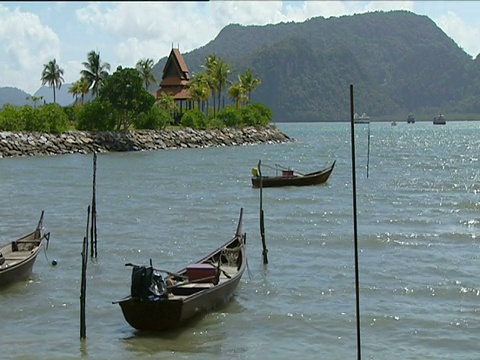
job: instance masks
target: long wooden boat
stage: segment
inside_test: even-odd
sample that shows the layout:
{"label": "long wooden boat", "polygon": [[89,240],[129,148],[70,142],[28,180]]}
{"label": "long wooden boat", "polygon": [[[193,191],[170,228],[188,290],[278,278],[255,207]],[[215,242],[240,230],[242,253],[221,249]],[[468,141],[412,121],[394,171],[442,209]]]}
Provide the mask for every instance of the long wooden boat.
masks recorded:
{"label": "long wooden boat", "polygon": [[16,282],[28,279],[32,272],[35,261],[42,247],[43,240],[46,239],[48,242],[49,234],[44,234],[43,221],[44,211],[42,211],[39,222],[35,230],[5,245],[0,248],[0,287],[4,287]]}
{"label": "long wooden boat", "polygon": [[253,188],[259,188],[293,186],[307,186],[325,183],[329,178],[334,168],[336,161],[334,161],[331,165],[324,169],[318,171],[305,174],[300,174],[296,173],[292,170],[283,170],[281,176],[259,176],[258,172],[254,171],[254,175],[251,180]]}
{"label": "long wooden boat", "polygon": [[[240,216],[234,237],[207,256],[192,264],[176,272],[171,272],[153,268],[150,260],[150,266],[139,266],[131,264],[125,266],[133,266],[130,295],[117,302],[120,306],[126,321],[134,328],[141,331],[164,331],[180,327],[193,318],[219,307],[227,302],[232,298],[246,267],[246,236],[242,233],[243,223],[243,209],[241,209]],[[166,277],[162,278],[161,272],[167,273]]]}

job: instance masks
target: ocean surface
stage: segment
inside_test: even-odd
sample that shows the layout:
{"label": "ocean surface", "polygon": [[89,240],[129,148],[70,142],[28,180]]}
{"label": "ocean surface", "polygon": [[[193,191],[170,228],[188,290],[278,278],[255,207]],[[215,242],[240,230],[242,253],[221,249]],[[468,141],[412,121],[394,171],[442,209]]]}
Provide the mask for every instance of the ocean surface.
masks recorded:
{"label": "ocean surface", "polygon": [[[43,209],[45,230],[51,233],[48,249],[38,256],[31,279],[0,291],[0,359],[319,359],[340,360],[357,358],[381,360],[480,359],[480,122],[447,122],[445,126],[434,126],[431,122],[401,123],[394,127],[388,122],[355,125],[355,173],[352,168],[351,123],[278,123],[277,127],[296,140],[289,143],[231,147],[97,154],[96,186],[98,258],[89,258],[87,271],[86,340],[80,340],[80,293],[82,245],[87,226],[87,210],[92,201],[93,155],[67,155],[0,159],[0,243],[6,243],[34,229]],[[175,271],[211,252],[233,236],[241,207],[244,211],[244,230],[247,235],[248,267],[232,301],[226,306],[195,321],[186,328],[163,334],[142,334],[128,326],[116,301],[129,294],[131,270],[125,263],[148,264],[151,258],[155,267]],[[264,266],[259,224],[260,190],[251,188],[251,170],[260,162],[263,175],[273,174],[276,163],[304,173],[325,167],[337,160],[328,183],[312,187],[262,189],[262,203],[265,216],[265,233],[269,263]],[[358,243],[359,329],[357,333],[355,235]]]}

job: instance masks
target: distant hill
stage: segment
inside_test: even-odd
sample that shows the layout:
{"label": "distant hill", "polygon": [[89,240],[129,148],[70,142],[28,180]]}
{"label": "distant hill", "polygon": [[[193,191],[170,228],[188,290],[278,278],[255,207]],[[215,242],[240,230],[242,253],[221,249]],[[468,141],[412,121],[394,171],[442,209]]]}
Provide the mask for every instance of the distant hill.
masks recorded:
{"label": "distant hill", "polygon": [[[350,115],[349,86],[354,85],[355,112],[368,114],[373,121],[387,116],[400,115],[406,119],[408,113],[436,115],[440,112],[450,114],[480,113],[480,55],[473,59],[438,27],[430,18],[407,11],[378,12],[328,18],[318,17],[299,23],[294,22],[257,26],[228,25],[209,43],[183,55],[191,75],[202,72],[206,56],[213,54],[230,64],[235,71],[229,80],[235,82],[240,74],[250,67],[261,80],[261,84],[252,94],[252,101],[263,102],[273,110],[274,121],[298,121],[347,120]],[[64,84],[57,92],[57,102],[63,105],[71,105],[75,99],[67,91],[71,84]],[[42,87],[34,96],[43,96],[46,102],[53,102],[52,88]],[[154,65],[154,75],[160,82],[167,56]],[[0,101],[7,98],[0,87]],[[26,94],[19,94],[19,101],[26,101]],[[224,95],[224,104],[230,103],[228,96]]]}
{"label": "distant hill", "polygon": [[[70,83],[63,83],[60,89],[56,88],[55,91],[56,103],[62,106],[68,106],[74,103],[75,99],[72,94],[68,93],[69,88],[73,85]],[[42,97],[46,103],[53,103],[53,91],[51,87],[46,86],[42,86],[40,89],[35,92],[34,97]]]}
{"label": "distant hill", "polygon": [[[0,107],[7,103],[17,106],[22,106],[28,104],[33,105],[33,101],[28,98],[33,96],[19,89],[11,87],[0,87]],[[62,84],[61,88],[56,90],[56,102],[62,106],[68,106],[73,104],[75,100],[72,95],[68,91],[72,84]],[[43,86],[32,95],[38,98],[43,97],[43,99],[37,103],[53,103],[53,91],[51,87]]]}
{"label": "distant hill", "polygon": [[17,106],[22,106],[28,103],[32,105],[32,102],[27,100],[29,94],[17,88],[11,87],[2,87],[0,90],[0,107],[2,107],[8,103]]}
{"label": "distant hill", "polygon": [[[203,71],[202,67],[208,54],[214,54],[230,64],[238,71],[229,80],[236,80],[239,73],[250,67],[263,82],[252,95],[252,100],[264,102],[273,110],[275,121],[296,121],[349,119],[349,85],[354,84],[355,108],[359,113],[365,113],[375,118],[393,114],[404,114],[422,112],[436,114],[440,112],[480,112],[480,71],[479,60],[474,60],[449,37],[430,18],[405,11],[391,11],[360,14],[326,19],[322,17],[313,18],[301,23],[292,22],[261,26],[230,25],[224,28],[215,39],[204,46],[183,55],[191,74]],[[155,64],[154,73],[157,79],[161,79],[167,57]]]}

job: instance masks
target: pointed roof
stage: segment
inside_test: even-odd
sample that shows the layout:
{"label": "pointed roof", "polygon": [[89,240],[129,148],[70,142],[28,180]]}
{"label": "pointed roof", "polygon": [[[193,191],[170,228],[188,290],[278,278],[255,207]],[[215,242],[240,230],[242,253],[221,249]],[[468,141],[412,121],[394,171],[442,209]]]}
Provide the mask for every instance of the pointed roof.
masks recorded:
{"label": "pointed roof", "polygon": [[163,91],[164,92],[173,95],[176,100],[184,100],[189,98],[189,90],[183,88],[189,83],[190,77],[189,70],[183,57],[179,50],[174,48],[171,51],[163,70],[162,80],[159,84],[160,88],[156,93],[156,97],[159,97]]}

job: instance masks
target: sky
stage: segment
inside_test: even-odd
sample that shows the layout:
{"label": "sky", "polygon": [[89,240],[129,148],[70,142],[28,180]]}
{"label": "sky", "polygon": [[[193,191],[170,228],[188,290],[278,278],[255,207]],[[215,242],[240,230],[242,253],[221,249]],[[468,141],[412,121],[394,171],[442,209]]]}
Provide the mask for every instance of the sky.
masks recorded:
{"label": "sky", "polygon": [[169,55],[172,47],[179,48],[182,54],[203,46],[214,39],[223,28],[229,24],[262,25],[293,21],[302,22],[310,18],[321,16],[325,18],[382,10],[407,10],[430,18],[468,54],[475,58],[480,52],[480,23],[477,18],[480,13],[480,1],[341,1],[307,0],[285,1],[263,0],[251,1],[239,0],[235,1],[213,0],[211,1],[87,2],[76,1],[50,2],[0,2],[0,87],[16,87],[32,95],[42,86],[40,78],[45,64],[54,59],[64,71],[63,77],[66,85],[80,79],[80,73],[90,51],[99,52],[102,60],[110,64],[112,73],[118,66],[133,67],[140,59],[153,59],[155,64],[160,59]]}

